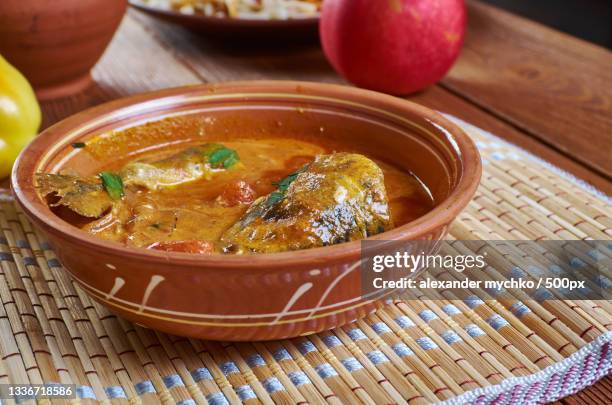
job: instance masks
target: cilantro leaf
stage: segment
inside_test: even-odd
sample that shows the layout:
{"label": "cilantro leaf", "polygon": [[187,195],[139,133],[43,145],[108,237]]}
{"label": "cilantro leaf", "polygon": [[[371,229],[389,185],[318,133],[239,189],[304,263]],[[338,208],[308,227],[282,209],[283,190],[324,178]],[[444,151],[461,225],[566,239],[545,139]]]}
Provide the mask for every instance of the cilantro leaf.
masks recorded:
{"label": "cilantro leaf", "polygon": [[217,168],[223,168],[227,169],[236,164],[240,160],[238,155],[236,151],[222,146],[208,155],[208,161],[212,167]]}
{"label": "cilantro leaf", "polygon": [[271,193],[267,196],[266,203],[267,206],[271,206],[283,199],[284,195],[284,194],[278,191],[275,191]]}
{"label": "cilantro leaf", "polygon": [[271,183],[276,186],[277,186],[278,190],[269,194],[266,201],[266,205],[270,206],[275,204],[283,199],[288,189],[292,182],[296,180],[299,175],[307,170],[308,165],[306,165],[282,179],[276,182]]}
{"label": "cilantro leaf", "polygon": [[117,200],[124,196],[124,187],[123,182],[120,176],[111,172],[102,172],[98,175],[102,181],[104,187],[107,192],[112,199]]}

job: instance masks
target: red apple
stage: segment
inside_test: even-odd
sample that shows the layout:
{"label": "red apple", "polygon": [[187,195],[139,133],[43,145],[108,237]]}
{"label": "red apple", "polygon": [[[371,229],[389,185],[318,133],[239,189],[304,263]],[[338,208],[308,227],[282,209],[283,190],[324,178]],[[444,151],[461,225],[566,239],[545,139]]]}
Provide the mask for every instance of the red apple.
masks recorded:
{"label": "red apple", "polygon": [[320,26],[321,40],[325,54],[336,70],[349,81],[358,86],[393,94],[408,94],[422,89],[439,81],[450,68],[458,56],[463,42],[466,20],[464,0],[325,0],[322,8]]}

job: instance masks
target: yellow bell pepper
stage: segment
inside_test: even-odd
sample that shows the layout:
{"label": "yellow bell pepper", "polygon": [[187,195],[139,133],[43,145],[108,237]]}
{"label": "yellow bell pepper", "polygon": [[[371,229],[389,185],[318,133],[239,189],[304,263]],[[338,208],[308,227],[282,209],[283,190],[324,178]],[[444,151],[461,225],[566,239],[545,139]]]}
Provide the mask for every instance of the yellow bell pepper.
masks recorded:
{"label": "yellow bell pepper", "polygon": [[32,88],[24,76],[0,55],[0,179],[9,175],[13,164],[20,151],[36,136],[41,122],[41,112]]}

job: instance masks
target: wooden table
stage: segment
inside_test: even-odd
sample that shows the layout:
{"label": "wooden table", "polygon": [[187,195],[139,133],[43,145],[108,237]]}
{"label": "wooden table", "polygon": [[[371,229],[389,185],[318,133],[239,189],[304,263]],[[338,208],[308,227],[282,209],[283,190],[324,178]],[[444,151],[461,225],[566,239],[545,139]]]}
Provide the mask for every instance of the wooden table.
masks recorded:
{"label": "wooden table", "polygon": [[[441,83],[408,99],[454,115],[525,148],[612,195],[612,146],[612,52],[483,4],[469,2],[469,31],[462,55],[453,69]],[[335,74],[317,46],[246,47],[239,49],[211,42],[181,29],[156,21],[135,11],[130,11],[105,55],[92,74],[96,83],[87,91],[71,98],[43,103],[44,127],[85,108],[122,96],[161,88],[205,82],[243,79],[289,79],[341,83],[342,79]],[[608,377],[592,387],[562,401],[571,404],[611,402],[612,378]]]}
{"label": "wooden table", "polygon": [[[462,54],[456,65],[441,83],[408,99],[454,115],[523,147],[612,195],[612,146],[612,52],[495,8],[469,1],[469,31]],[[84,108],[121,96],[166,87],[205,82],[247,79],[290,79],[342,83],[342,79],[335,74],[316,45],[310,46],[246,47],[239,49],[212,42],[172,26],[156,21],[132,10],[126,17],[112,44],[94,71],[95,84],[88,92],[72,98],[43,104],[45,126]]]}

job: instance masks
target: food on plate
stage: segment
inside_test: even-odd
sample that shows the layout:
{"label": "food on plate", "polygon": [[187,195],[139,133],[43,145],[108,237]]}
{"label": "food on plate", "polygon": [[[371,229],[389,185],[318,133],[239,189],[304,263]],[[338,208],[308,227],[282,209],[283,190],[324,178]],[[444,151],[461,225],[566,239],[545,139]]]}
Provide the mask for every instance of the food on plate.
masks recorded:
{"label": "food on plate", "polygon": [[81,167],[66,167],[59,173],[37,173],[37,190],[57,215],[94,236],[129,246],[168,252],[183,252],[203,255],[264,253],[300,250],[363,239],[408,222],[424,214],[433,207],[433,199],[427,188],[411,173],[345,144],[320,136],[294,138],[290,136],[263,138],[228,137],[208,143],[171,143],[143,147],[139,150],[126,150],[127,146],[138,147],[119,132],[73,144],[74,152],[95,160],[100,155],[95,145],[126,151],[115,162],[96,168],[94,173],[80,173]]}
{"label": "food on plate", "polygon": [[261,19],[280,20],[296,18],[317,17],[323,0],[138,0],[152,7],[168,10],[172,10],[180,12],[184,14],[200,14],[211,17],[243,19]]}

